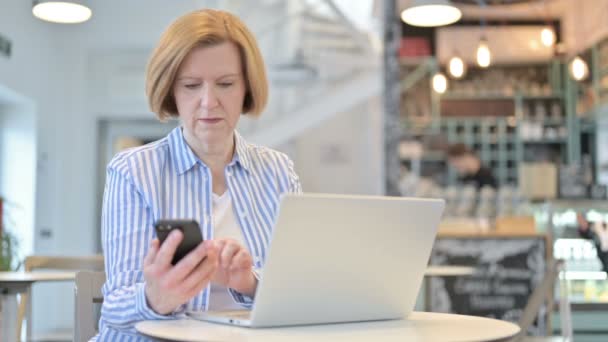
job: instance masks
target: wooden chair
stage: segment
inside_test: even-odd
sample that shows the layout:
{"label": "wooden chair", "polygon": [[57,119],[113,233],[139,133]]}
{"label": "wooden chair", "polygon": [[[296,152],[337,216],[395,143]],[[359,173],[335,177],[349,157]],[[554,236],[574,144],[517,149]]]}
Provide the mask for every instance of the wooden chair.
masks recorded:
{"label": "wooden chair", "polygon": [[553,292],[556,279],[558,279],[560,272],[564,271],[564,260],[551,260],[545,273],[541,281],[530,296],[518,323],[522,331],[510,341],[515,342],[521,341],[524,342],[530,341],[539,342],[543,341],[552,342],[559,340],[565,342],[572,342],[573,336],[571,314],[570,304],[568,296],[567,283],[565,276],[560,278],[560,301],[559,305],[561,324],[562,336],[533,337],[525,336],[528,328],[532,325],[537,316],[544,302],[547,304],[548,310],[552,310],[554,304],[553,299]]}
{"label": "wooden chair", "polygon": [[106,277],[104,272],[81,271],[76,274],[75,291],[75,298],[74,337],[73,342],[87,341],[97,333],[97,326],[99,319],[99,309],[96,307],[103,302],[102,287],[105,281]]}
{"label": "wooden chair", "polygon": [[[24,264],[24,270],[28,272],[45,269],[50,270],[75,271],[86,270],[91,270],[102,271],[104,267],[103,255],[77,256],[50,256],[34,255],[26,257]],[[20,300],[17,321],[17,336],[21,336],[22,327],[24,319],[27,321],[26,332],[26,340],[32,340],[32,320],[31,290],[27,293],[22,295]]]}

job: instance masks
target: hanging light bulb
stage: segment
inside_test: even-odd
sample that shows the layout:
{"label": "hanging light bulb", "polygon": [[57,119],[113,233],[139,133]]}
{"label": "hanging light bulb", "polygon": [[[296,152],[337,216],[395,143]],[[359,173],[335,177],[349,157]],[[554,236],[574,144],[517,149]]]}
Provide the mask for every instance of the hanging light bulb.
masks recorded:
{"label": "hanging light bulb", "polygon": [[457,21],[462,17],[462,13],[459,8],[455,7],[449,0],[413,0],[410,4],[401,14],[401,19],[406,23],[413,26],[432,27],[442,26],[451,24]]}
{"label": "hanging light bulb", "polygon": [[462,59],[458,55],[451,57],[448,63],[448,71],[451,76],[457,79],[461,78],[465,75],[466,71],[466,65]]}
{"label": "hanging light bulb", "polygon": [[582,80],[586,79],[589,73],[589,69],[586,62],[579,56],[577,56],[571,61],[570,66],[570,73],[573,78],[578,81],[582,81]]}
{"label": "hanging light bulb", "polygon": [[477,59],[477,64],[481,67],[483,68],[487,68],[491,63],[491,53],[487,43],[486,37],[482,37],[478,46],[476,55]]}
{"label": "hanging light bulb", "polygon": [[433,90],[438,93],[442,94],[446,92],[448,86],[448,82],[446,76],[442,73],[438,72],[433,76],[432,81]]}
{"label": "hanging light bulb", "polygon": [[33,3],[32,12],[34,16],[40,19],[51,22],[68,24],[85,22],[90,19],[92,12],[90,8],[81,0],[62,0],[58,1],[54,0],[34,0]]}
{"label": "hanging light bulb", "polygon": [[554,30],[550,27],[546,27],[541,30],[541,41],[544,46],[549,47],[553,46],[553,43],[554,45],[556,39]]}

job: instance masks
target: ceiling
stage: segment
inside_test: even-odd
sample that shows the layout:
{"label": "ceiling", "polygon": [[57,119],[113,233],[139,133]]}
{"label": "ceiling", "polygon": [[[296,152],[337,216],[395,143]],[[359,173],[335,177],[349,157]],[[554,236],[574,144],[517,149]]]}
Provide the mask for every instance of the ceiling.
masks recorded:
{"label": "ceiling", "polygon": [[[564,12],[564,1],[575,1],[573,0],[450,0],[462,10],[464,20],[471,19],[502,20],[543,20],[560,18]],[[396,0],[398,13],[405,9],[413,0]]]}
{"label": "ceiling", "polygon": [[546,0],[452,0],[452,2],[456,4],[473,5],[479,5],[481,4],[490,6],[497,5],[509,5],[525,3],[542,3]]}

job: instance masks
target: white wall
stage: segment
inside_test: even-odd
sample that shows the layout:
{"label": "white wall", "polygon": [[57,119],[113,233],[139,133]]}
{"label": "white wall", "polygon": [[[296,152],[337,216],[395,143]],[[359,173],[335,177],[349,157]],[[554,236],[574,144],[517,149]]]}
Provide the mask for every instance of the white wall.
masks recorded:
{"label": "white wall", "polygon": [[[197,8],[217,5],[219,1],[187,0],[90,0],[93,16],[89,22],[76,25],[59,25],[43,22],[31,16],[31,2],[20,0],[2,0],[0,15],[0,32],[13,40],[13,58],[0,58],[0,84],[30,98],[36,110],[38,152],[36,178],[35,253],[77,255],[95,253],[99,232],[97,181],[97,121],[101,117],[127,118],[153,118],[141,96],[127,99],[110,98],[107,94],[120,95],[127,91],[143,94],[144,85],[138,90],[126,89],[118,90],[119,83],[97,83],[97,63],[107,57],[126,56],[127,63],[139,61],[143,64],[165,27],[178,16]],[[350,148],[352,166],[360,169],[352,177],[361,177],[362,181],[353,179],[340,188],[327,188],[325,192],[344,192],[377,193],[374,177],[368,176],[370,161],[363,162],[363,155],[373,159],[382,155],[381,151],[376,152],[368,142],[375,138],[365,133],[365,126],[371,124],[371,119],[353,120],[349,118],[342,123],[334,123],[334,133],[352,125],[349,131],[360,137],[353,141],[358,146]],[[33,294],[35,330],[53,327],[70,327],[72,322],[72,284],[44,285]],[[313,183],[318,171],[313,169],[300,172],[306,183]],[[124,74],[140,75],[130,79],[136,85],[144,66],[131,64],[140,71],[122,70]],[[262,18],[256,14],[245,20],[250,25],[263,24]],[[298,154],[308,153],[305,143],[299,143]],[[328,170],[337,175],[339,167],[330,165]],[[40,238],[40,231],[50,232],[50,238]],[[325,183],[318,183],[310,188],[321,188]],[[361,155],[359,147],[370,150]],[[339,140],[339,144],[345,144],[352,140]],[[113,70],[117,76],[121,70]]]}
{"label": "white wall", "polygon": [[319,126],[309,130],[295,141],[295,166],[301,180],[304,191],[311,192],[383,195],[384,191],[384,180],[383,173],[384,155],[382,109],[381,97],[371,99],[363,105],[338,115]]}
{"label": "white wall", "polygon": [[[85,24],[61,26],[40,21],[31,15],[31,1],[15,0],[2,0],[0,15],[0,32],[13,41],[13,55],[10,59],[0,58],[0,84],[31,99],[36,107],[38,148],[35,228],[36,232],[35,251],[40,254],[62,254],[73,255],[94,253],[97,234],[95,162],[96,146],[95,118],[101,114],[87,102],[87,59],[99,51],[114,50],[151,49],[166,25],[179,15],[203,5],[203,1],[136,0],[128,1],[108,0],[93,2],[94,17]],[[73,319],[71,300],[73,295],[72,284],[58,285],[41,286],[33,293],[35,330],[51,327],[70,327]],[[49,238],[40,238],[41,230],[51,233]],[[142,108],[140,113],[147,114],[147,108]]]}
{"label": "white wall", "polygon": [[[61,176],[65,146],[58,140],[67,133],[59,127],[64,127],[62,102],[66,99],[60,94],[66,83],[60,72],[64,67],[60,52],[57,48],[57,40],[51,26],[36,19],[31,14],[31,2],[19,0],[3,0],[0,13],[0,32],[13,41],[13,55],[8,59],[0,56],[0,84],[11,92],[18,93],[30,101],[35,111],[30,118],[21,118],[25,120],[35,120],[38,129],[34,141],[15,141],[10,136],[11,144],[29,144],[37,140],[37,149],[36,168],[31,167],[23,172],[36,172],[36,194],[35,205],[36,215],[31,217],[35,226],[34,232],[38,237],[41,230],[52,230],[55,234],[58,227],[62,227],[63,221],[60,215],[63,206]],[[62,238],[60,234],[56,234],[50,239],[38,239],[24,243],[29,244],[34,243],[35,251],[59,253],[63,247],[57,238]],[[48,288],[46,296],[39,292],[34,292],[34,297],[40,299],[47,297],[45,307],[62,307],[61,303],[56,297],[48,296],[54,290]],[[41,325],[55,323],[57,315],[49,315],[47,320],[40,320]],[[15,167],[25,167],[25,165],[16,165],[8,172],[22,172]],[[11,116],[15,114],[13,109],[9,120],[19,120]],[[24,159],[21,163],[32,164]],[[71,292],[67,289],[66,296]],[[6,194],[9,198],[14,195]]]}
{"label": "white wall", "polygon": [[[59,76],[57,69],[60,59],[56,50],[54,36],[48,29],[47,25],[33,18],[31,14],[31,3],[19,0],[3,0],[0,16],[0,32],[13,41],[13,55],[9,58],[0,57],[0,84],[13,92],[18,93],[31,101],[36,110],[35,117],[38,127],[37,138],[39,147],[38,152],[37,168],[36,224],[37,229],[56,226],[58,218],[56,214],[59,203],[55,199],[53,194],[57,192],[58,175],[60,162],[56,156],[59,148],[57,144],[58,132],[53,128],[56,124],[55,120],[60,118],[60,105],[58,101],[58,90],[63,87],[64,81]],[[53,246],[40,242],[39,248],[52,248]]]}
{"label": "white wall", "polygon": [[32,253],[33,249],[36,172],[36,133],[35,114],[30,103],[17,99],[18,102],[13,102],[5,97],[0,96],[0,137],[0,194],[5,200],[4,209],[5,223],[8,223],[7,227],[18,239],[19,260],[23,260],[24,256]]}

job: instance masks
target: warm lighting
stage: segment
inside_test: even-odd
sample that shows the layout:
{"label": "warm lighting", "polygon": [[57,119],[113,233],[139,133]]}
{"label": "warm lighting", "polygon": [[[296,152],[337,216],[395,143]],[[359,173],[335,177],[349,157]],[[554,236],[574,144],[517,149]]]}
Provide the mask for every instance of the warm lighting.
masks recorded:
{"label": "warm lighting", "polygon": [[546,27],[542,29],[541,34],[541,41],[544,46],[549,47],[553,46],[555,42],[556,38],[555,33],[553,29],[549,27]]}
{"label": "warm lighting", "polygon": [[577,56],[571,61],[570,66],[570,73],[573,78],[578,81],[581,81],[587,78],[589,71],[587,64],[581,57]]}
{"label": "warm lighting", "polygon": [[79,3],[80,1],[67,0],[63,1],[53,1],[37,0],[33,2],[32,14],[36,17],[43,20],[56,23],[79,23],[84,22],[90,19],[92,12],[90,8],[84,5]]}
{"label": "warm lighting", "polygon": [[440,94],[442,94],[446,92],[448,86],[448,82],[446,76],[442,73],[437,73],[433,76],[432,80],[432,84],[434,91]]}
{"label": "warm lighting", "polygon": [[487,40],[484,38],[482,38],[478,46],[476,55],[477,59],[477,63],[480,67],[485,68],[487,68],[491,63],[491,53],[487,43]]}
{"label": "warm lighting", "polygon": [[401,14],[401,19],[406,23],[413,26],[432,27],[442,26],[451,24],[459,20],[462,16],[461,11],[448,0],[412,0],[410,4]]}
{"label": "warm lighting", "polygon": [[465,75],[466,71],[466,65],[462,59],[458,56],[454,56],[449,60],[448,65],[448,73],[453,77],[457,79],[461,78]]}

